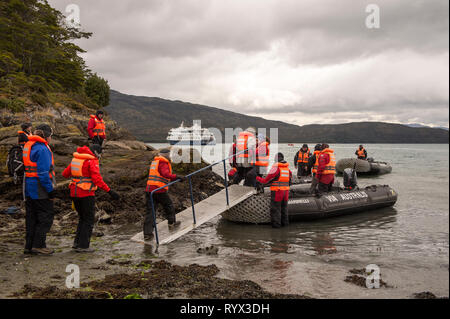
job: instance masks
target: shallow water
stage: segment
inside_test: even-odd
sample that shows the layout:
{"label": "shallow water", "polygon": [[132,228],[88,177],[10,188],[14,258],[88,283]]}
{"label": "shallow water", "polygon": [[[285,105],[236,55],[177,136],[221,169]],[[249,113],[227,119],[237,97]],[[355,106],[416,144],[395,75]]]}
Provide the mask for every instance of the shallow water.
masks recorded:
{"label": "shallow water", "polygon": [[[273,291],[285,293],[306,293],[316,297],[349,298],[403,298],[422,291],[430,291],[440,296],[448,296],[449,282],[449,145],[400,144],[375,144],[365,145],[370,157],[391,163],[393,173],[376,177],[358,177],[359,186],[375,184],[387,184],[394,188],[400,196],[394,207],[355,215],[304,223],[295,223],[282,230],[273,230],[268,226],[240,225],[228,222],[218,217],[169,245],[160,247],[159,254],[176,263],[218,264],[222,276],[234,279],[250,279]],[[367,289],[343,282],[351,268],[364,268],[370,264],[379,265],[382,279],[395,288]],[[357,145],[338,144],[330,146],[336,151],[336,158],[353,157]],[[202,153],[208,161],[213,161],[228,153],[228,146],[217,145],[213,157],[211,149]],[[297,144],[293,147],[281,144],[278,150],[284,153],[292,166],[294,154],[302,144]],[[196,248],[214,244],[219,247],[219,254],[215,256],[199,255]],[[217,166],[214,170],[223,176],[223,166]],[[157,148],[165,144],[151,144]]]}

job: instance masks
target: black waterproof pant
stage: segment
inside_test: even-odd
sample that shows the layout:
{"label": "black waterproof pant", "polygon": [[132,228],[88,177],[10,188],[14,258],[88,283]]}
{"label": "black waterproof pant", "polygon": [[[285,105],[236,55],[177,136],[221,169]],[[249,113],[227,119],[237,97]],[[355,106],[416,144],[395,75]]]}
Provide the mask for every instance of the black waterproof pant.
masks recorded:
{"label": "black waterproof pant", "polygon": [[98,136],[94,136],[92,140],[92,141],[93,144],[97,144],[101,146],[103,146],[104,139]]}
{"label": "black waterproof pant", "polygon": [[319,181],[318,188],[318,193],[321,194],[330,192],[332,189],[333,183],[328,184],[320,183]]}
{"label": "black waterproof pant", "polygon": [[26,209],[26,240],[25,249],[30,250],[33,248],[46,248],[46,237],[53,223],[54,215],[54,210],[53,201],[49,199],[37,199],[37,200],[27,197],[25,205]]}
{"label": "black waterproof pant", "polygon": [[258,173],[257,169],[254,167],[238,167],[235,175],[232,181],[232,184],[239,184],[244,178],[244,186],[248,186],[255,187],[256,185],[256,177]]}
{"label": "black waterproof pant", "polygon": [[272,227],[274,228],[278,228],[282,227],[287,226],[289,225],[288,212],[288,206],[287,208],[288,202],[286,201],[278,201],[280,202],[275,201],[275,192],[271,192],[271,205],[270,210]]}
{"label": "black waterproof pant", "polygon": [[298,165],[297,176],[300,177],[308,176],[308,169],[307,171],[308,165],[305,163],[299,163]]}
{"label": "black waterproof pant", "polygon": [[95,220],[95,196],[87,196],[89,197],[77,198],[72,198],[75,208],[79,216],[79,220],[77,228],[76,235],[74,241],[74,247],[79,248],[89,248],[90,244],[91,237],[94,226]]}
{"label": "black waterproof pant", "polygon": [[317,189],[318,181],[316,177],[316,174],[313,174],[313,177],[311,182],[310,193],[313,194],[317,193]]}
{"label": "black waterproof pant", "polygon": [[[153,198],[154,207],[155,211],[160,203],[163,207],[164,216],[167,220],[170,225],[176,222],[176,216],[174,207],[172,201],[169,196],[167,192],[162,193],[154,193]],[[151,202],[150,195],[152,193],[146,192],[146,213],[144,221],[143,232],[144,230],[144,235],[149,235],[153,233],[153,226],[154,222]]]}

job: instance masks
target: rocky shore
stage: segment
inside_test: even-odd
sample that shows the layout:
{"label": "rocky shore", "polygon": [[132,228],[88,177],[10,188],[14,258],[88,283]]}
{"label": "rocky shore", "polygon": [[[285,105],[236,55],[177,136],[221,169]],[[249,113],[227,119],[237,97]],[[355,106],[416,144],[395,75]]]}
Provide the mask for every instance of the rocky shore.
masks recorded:
{"label": "rocky shore", "polygon": [[[4,110],[0,112],[0,159],[2,163],[0,171],[0,266],[2,270],[0,277],[0,298],[124,298],[131,295],[147,298],[191,297],[196,298],[251,298],[302,297],[270,294],[253,282],[228,280],[215,277],[220,272],[215,265],[205,266],[194,265],[180,266],[170,264],[152,253],[152,247],[144,247],[144,252],[132,255],[119,244],[128,240],[120,230],[129,226],[139,229],[145,210],[144,192],[150,164],[157,151],[138,141],[125,129],[106,117],[108,139],[100,165],[102,174],[106,183],[121,195],[121,200],[114,203],[104,191],[98,191],[96,205],[97,212],[92,244],[96,252],[88,256],[72,252],[71,246],[78,219],[77,213],[72,210],[67,181],[60,174],[72,159],[72,154],[78,146],[89,145],[86,129],[89,115],[95,111],[79,105],[57,103],[43,107],[29,102],[24,112],[20,113]],[[21,185],[15,185],[4,166],[9,148],[17,142],[17,133],[22,122],[32,122],[34,126],[43,123],[49,123],[55,131],[51,145],[54,154],[58,186],[55,201],[55,220],[48,237],[48,246],[56,249],[55,256],[48,257],[23,255],[25,228],[25,213]],[[194,200],[198,202],[223,189],[223,179],[210,170],[206,170],[193,178]],[[178,183],[171,187],[170,195],[178,213],[191,205],[187,183]],[[65,289],[65,267],[72,263],[79,265],[82,270],[82,285],[80,289],[71,290]],[[184,175],[204,167],[206,163],[194,164],[173,164],[174,172]],[[159,208],[157,214],[161,216]]]}

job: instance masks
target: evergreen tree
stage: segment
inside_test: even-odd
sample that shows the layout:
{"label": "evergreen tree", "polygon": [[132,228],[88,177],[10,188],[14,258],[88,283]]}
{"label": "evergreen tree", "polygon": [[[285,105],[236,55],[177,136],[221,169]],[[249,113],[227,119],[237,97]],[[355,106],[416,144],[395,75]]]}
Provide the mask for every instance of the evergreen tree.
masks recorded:
{"label": "evergreen tree", "polygon": [[73,40],[90,37],[91,33],[81,31],[66,24],[63,14],[50,6],[46,0],[0,0],[0,86],[4,86],[9,83],[13,85],[19,84],[33,88],[36,79],[46,82],[50,88],[61,89],[81,93],[88,71],[83,60],[78,54],[84,52],[80,47],[74,44]]}
{"label": "evergreen tree", "polygon": [[88,97],[94,102],[101,107],[109,106],[109,102],[110,88],[108,82],[104,79],[100,77],[96,74],[92,74],[94,75],[89,76],[85,84],[85,92]]}

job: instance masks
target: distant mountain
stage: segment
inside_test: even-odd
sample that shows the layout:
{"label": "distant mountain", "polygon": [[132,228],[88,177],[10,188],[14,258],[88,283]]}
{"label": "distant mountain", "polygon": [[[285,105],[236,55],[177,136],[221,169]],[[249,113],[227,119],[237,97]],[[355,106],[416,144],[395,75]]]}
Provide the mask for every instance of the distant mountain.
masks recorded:
{"label": "distant mountain", "polygon": [[220,129],[223,134],[225,128],[240,128],[244,129],[249,126],[253,126],[257,128],[279,128],[279,142],[285,143],[294,142],[362,143],[448,143],[450,134],[447,130],[431,128],[415,128],[404,125],[379,122],[364,122],[341,124],[309,125],[299,126],[277,121],[272,121],[257,117],[249,116],[212,107],[178,101],[167,100],[155,97],[148,97],[128,95],[112,90],[110,96],[110,105],[105,108],[109,115],[122,126],[124,126],[138,138],[147,142],[165,142],[168,132],[171,128],[178,127],[183,120],[186,125],[191,125],[194,120],[202,120],[202,127],[214,127]]}
{"label": "distant mountain", "polygon": [[450,129],[446,127],[432,127],[424,125],[417,123],[412,123],[410,124],[403,124],[409,127],[420,128],[430,128],[439,129],[443,129],[448,131]]}

